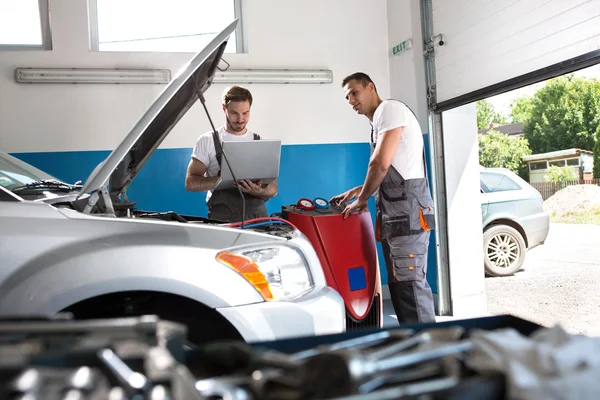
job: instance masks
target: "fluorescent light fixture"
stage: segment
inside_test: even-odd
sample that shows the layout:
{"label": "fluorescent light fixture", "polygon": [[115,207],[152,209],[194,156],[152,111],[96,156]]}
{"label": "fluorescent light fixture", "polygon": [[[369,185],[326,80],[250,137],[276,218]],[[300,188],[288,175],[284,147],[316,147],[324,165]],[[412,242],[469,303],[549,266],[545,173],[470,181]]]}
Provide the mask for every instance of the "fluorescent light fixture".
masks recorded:
{"label": "fluorescent light fixture", "polygon": [[18,83],[80,83],[84,84],[89,83],[94,84],[98,83],[111,84],[166,84],[170,82],[171,78],[171,72],[167,69],[100,69],[78,68],[16,68],[15,73],[15,78]]}
{"label": "fluorescent light fixture", "polygon": [[[114,84],[168,84],[171,79],[171,72],[167,69],[112,69],[90,68],[15,68],[15,78],[18,83],[71,83],[93,84],[97,83]],[[333,74],[331,70],[251,69],[230,69],[223,71],[217,70],[212,83],[245,84],[324,84],[333,82]]]}
{"label": "fluorescent light fixture", "polygon": [[333,74],[331,70],[273,70],[230,69],[223,71],[217,70],[212,83],[252,84],[254,83],[258,84],[262,83],[269,84],[321,84],[333,82]]}

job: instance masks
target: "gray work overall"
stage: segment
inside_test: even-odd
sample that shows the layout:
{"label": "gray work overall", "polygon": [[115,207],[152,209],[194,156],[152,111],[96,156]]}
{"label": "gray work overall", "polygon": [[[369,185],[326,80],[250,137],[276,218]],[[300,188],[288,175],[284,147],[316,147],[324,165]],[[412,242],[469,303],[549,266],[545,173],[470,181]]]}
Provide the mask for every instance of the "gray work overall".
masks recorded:
{"label": "gray work overall", "polygon": [[[236,188],[213,191],[208,202],[208,218],[224,222],[239,222],[244,218],[243,214],[242,199],[239,190]],[[269,217],[265,206],[265,200],[249,194],[243,193],[245,201],[245,220],[257,218]],[[214,131],[213,136],[216,152],[216,156],[219,167],[219,176],[222,166],[221,160],[222,152],[222,148],[217,134]],[[254,140],[260,140],[260,136],[254,132]]]}
{"label": "gray work overall", "polygon": [[[375,194],[377,210],[376,216],[378,240],[382,243],[388,278],[388,285],[393,306],[400,324],[435,322],[435,317],[432,291],[426,279],[428,249],[431,229],[435,228],[433,204],[426,173],[427,169],[424,158],[425,178],[405,180],[394,167],[390,166],[387,174]],[[375,144],[372,137],[373,149]]]}

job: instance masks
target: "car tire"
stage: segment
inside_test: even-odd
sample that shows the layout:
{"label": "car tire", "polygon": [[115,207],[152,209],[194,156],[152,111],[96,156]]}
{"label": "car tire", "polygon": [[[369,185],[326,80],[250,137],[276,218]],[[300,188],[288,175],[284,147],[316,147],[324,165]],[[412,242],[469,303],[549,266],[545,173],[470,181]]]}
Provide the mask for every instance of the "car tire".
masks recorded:
{"label": "car tire", "polygon": [[506,225],[493,225],[484,231],[483,237],[484,263],[485,271],[488,275],[496,277],[511,276],[521,268],[525,259],[526,245],[522,235],[513,227]]}

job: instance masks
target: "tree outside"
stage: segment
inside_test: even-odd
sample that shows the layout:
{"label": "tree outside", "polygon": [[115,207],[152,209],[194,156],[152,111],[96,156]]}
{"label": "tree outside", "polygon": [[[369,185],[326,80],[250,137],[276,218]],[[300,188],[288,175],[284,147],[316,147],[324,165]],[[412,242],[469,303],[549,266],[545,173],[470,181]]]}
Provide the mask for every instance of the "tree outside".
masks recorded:
{"label": "tree outside", "polygon": [[478,129],[485,129],[489,128],[492,123],[496,123],[500,125],[504,125],[509,123],[508,118],[501,113],[496,111],[493,106],[489,101],[484,99],[476,102],[477,116],[477,123]]}
{"label": "tree outside", "polygon": [[548,80],[545,86],[540,89],[532,96],[519,98],[512,103],[511,117],[513,122],[524,122],[523,130],[531,149],[534,154],[574,148],[589,150],[594,150],[596,132],[600,124],[600,81],[593,78],[582,78],[569,75]]}
{"label": "tree outside", "polygon": [[523,160],[523,157],[532,154],[527,141],[525,138],[512,138],[498,131],[490,130],[489,133],[478,135],[479,146],[482,151],[479,158],[482,166],[490,168],[495,167],[507,168],[518,174],[525,179],[527,170],[526,165]]}

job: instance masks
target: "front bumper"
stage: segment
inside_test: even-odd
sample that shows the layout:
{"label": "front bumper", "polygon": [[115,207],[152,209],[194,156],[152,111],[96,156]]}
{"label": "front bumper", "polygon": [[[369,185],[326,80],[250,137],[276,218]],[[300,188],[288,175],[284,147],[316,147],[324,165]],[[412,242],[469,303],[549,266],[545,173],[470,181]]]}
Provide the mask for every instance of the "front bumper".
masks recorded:
{"label": "front bumper", "polygon": [[233,307],[220,308],[216,310],[236,328],[246,342],[260,342],[278,340],[290,338],[342,333],[346,331],[346,321],[344,303],[339,293],[329,287],[325,286],[314,290],[306,295],[292,301],[273,301]]}

